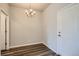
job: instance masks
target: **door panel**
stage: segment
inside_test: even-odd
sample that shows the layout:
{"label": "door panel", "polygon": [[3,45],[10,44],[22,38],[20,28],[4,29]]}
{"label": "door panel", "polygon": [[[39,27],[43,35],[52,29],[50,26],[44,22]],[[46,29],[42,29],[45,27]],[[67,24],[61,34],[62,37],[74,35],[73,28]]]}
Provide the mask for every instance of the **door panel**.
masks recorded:
{"label": "door panel", "polygon": [[71,51],[72,52],[74,52],[70,50],[73,49],[72,45],[74,45],[74,41],[73,43],[74,37],[73,39],[74,35],[74,23],[75,25],[74,20],[75,20],[73,15],[71,11],[68,9],[64,11],[63,10],[62,17],[62,37],[63,35],[62,44],[62,55],[72,55]]}
{"label": "door panel", "polygon": [[[79,53],[79,43],[78,45],[79,39],[79,35],[78,37],[79,33],[79,29],[78,31],[79,27],[79,5],[72,5],[72,6],[61,10],[58,14],[58,24],[61,23],[61,24],[57,26],[59,27],[57,27],[60,32],[61,30],[61,37],[58,37],[57,41],[58,39],[58,52],[62,55],[69,55],[67,56],[72,55],[79,55],[78,51]],[[59,40],[59,38],[60,38],[60,39]]]}
{"label": "door panel", "polygon": [[5,14],[1,12],[1,50],[4,50],[5,48],[5,21],[6,15]]}

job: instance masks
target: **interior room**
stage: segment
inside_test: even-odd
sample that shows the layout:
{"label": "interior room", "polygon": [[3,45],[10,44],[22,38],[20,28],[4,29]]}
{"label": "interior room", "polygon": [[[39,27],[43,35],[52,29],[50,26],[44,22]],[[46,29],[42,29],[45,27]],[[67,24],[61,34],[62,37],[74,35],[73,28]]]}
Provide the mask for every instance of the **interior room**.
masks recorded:
{"label": "interior room", "polygon": [[0,55],[3,56],[79,56],[79,4],[77,3],[0,3]]}

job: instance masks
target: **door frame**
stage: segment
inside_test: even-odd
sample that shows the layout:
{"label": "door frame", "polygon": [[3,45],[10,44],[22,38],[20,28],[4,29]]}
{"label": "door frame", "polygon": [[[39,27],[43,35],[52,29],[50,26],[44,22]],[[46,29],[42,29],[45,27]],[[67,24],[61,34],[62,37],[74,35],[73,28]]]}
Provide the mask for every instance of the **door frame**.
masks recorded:
{"label": "door frame", "polygon": [[8,50],[9,48],[9,16],[7,12],[3,9],[0,9],[0,14],[1,12],[4,13],[6,15],[6,19],[7,27],[7,38],[5,43],[7,43],[5,46],[7,47],[4,49]]}

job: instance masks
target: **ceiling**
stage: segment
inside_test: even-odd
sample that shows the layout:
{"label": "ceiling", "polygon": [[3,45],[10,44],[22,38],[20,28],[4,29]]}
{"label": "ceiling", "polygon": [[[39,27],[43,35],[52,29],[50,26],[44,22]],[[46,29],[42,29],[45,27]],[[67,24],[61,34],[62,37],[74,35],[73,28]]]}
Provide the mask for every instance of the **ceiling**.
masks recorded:
{"label": "ceiling", "polygon": [[10,6],[20,7],[23,8],[28,8],[26,9],[31,8],[37,10],[42,11],[46,9],[48,7],[49,3],[11,3]]}
{"label": "ceiling", "polygon": [[23,8],[27,8],[27,9],[31,8],[35,10],[42,11],[43,11],[51,4],[52,4],[53,9],[58,10],[61,8],[62,8],[70,3],[11,3],[10,2],[10,6],[18,7]]}
{"label": "ceiling", "polygon": [[62,8],[72,3],[54,3],[50,6],[52,6],[52,9],[58,11]]}

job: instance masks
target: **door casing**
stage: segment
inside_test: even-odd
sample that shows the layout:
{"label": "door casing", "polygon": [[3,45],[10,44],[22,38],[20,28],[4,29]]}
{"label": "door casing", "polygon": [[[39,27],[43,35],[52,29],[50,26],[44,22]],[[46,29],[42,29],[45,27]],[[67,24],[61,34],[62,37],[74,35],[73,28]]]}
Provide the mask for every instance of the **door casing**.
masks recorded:
{"label": "door casing", "polygon": [[[6,43],[5,47],[6,45],[5,49],[8,50],[9,48],[9,16],[7,12],[3,9],[2,10],[1,8],[0,13],[3,13],[6,17],[7,18],[3,21],[5,21],[7,25],[6,26],[5,32],[8,32],[5,34],[6,36],[5,40],[6,38],[5,42],[6,41],[4,44]],[[2,31],[1,34],[2,35]],[[2,38],[1,40],[3,40]],[[1,24],[1,26],[2,26],[2,25]],[[2,30],[2,29],[1,28],[1,30]],[[1,36],[1,37],[2,37],[3,36]]]}

